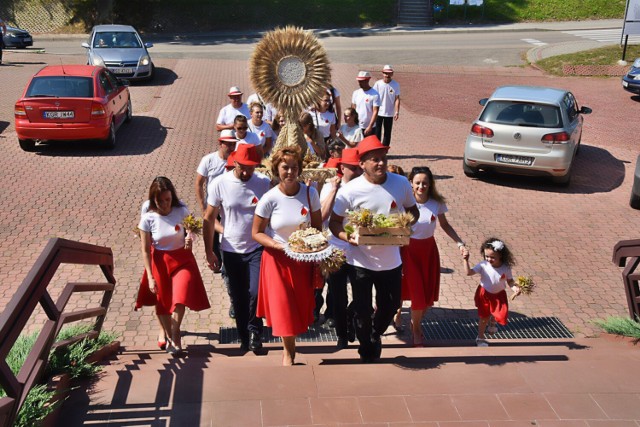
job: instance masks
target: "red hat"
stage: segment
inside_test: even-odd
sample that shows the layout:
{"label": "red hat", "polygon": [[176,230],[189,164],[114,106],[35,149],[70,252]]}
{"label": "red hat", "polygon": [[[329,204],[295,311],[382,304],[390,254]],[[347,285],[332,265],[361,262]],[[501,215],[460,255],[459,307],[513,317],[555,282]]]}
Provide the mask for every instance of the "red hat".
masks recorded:
{"label": "red hat", "polygon": [[338,168],[338,167],[341,162],[341,158],[330,157],[328,160],[323,166],[323,168]]}
{"label": "red hat", "polygon": [[243,143],[238,146],[235,152],[235,162],[244,166],[256,166],[260,165],[260,157],[256,145]]}
{"label": "red hat", "polygon": [[[379,150],[383,149],[386,151],[390,150],[388,146],[384,146],[380,141],[376,135],[370,135],[359,142],[357,148],[360,160],[364,154],[371,151]],[[344,158],[344,152],[343,155]]]}
{"label": "red hat", "polygon": [[359,156],[358,149],[356,148],[347,148],[342,151],[342,154],[341,163],[349,165],[358,166],[359,166]]}
{"label": "red hat", "polygon": [[235,164],[234,164],[236,153],[234,150],[228,157],[227,160],[225,167],[228,170],[230,170],[235,168]]}

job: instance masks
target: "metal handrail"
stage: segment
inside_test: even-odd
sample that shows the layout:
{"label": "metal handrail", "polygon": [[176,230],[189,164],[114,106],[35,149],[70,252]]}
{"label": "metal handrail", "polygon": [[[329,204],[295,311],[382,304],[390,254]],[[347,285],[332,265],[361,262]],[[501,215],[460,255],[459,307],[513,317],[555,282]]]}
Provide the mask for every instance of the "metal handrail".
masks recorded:
{"label": "metal handrail", "polygon": [[[0,399],[0,426],[11,426],[28,393],[34,384],[41,379],[52,349],[63,347],[86,338],[96,338],[100,333],[116,282],[113,273],[113,254],[110,248],[57,238],[52,238],[49,242],[0,316],[0,384],[7,396]],[[25,362],[17,375],[12,372],[6,361],[6,357],[25,327],[38,304],[42,306],[47,318]],[[75,264],[98,265],[106,279],[107,283],[68,283],[55,303],[48,291],[49,284],[61,264]],[[69,312],[65,312],[66,305],[74,292],[103,291],[103,297],[98,307]],[[55,344],[55,339],[64,324],[80,320],[95,317],[96,320],[91,331]]]}
{"label": "metal handrail", "polygon": [[631,318],[635,320],[640,319],[640,301],[639,274],[635,272],[640,264],[640,240],[626,240],[620,241],[615,245],[613,253],[613,262],[620,267],[625,267],[622,273],[622,277],[626,293],[629,312]]}

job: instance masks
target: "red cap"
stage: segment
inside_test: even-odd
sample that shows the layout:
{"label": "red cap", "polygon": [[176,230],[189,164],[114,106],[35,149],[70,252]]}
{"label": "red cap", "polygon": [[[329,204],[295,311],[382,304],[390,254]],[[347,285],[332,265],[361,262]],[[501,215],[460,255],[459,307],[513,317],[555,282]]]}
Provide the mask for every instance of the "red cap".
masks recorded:
{"label": "red cap", "polygon": [[358,149],[356,148],[347,148],[342,151],[342,154],[341,163],[349,165],[358,166],[359,166],[359,156]]}
{"label": "red cap", "polygon": [[[370,135],[359,142],[357,148],[360,159],[366,153],[372,151],[384,149],[386,151],[390,150],[388,146],[384,146],[380,141],[376,135]],[[344,152],[343,155],[344,158]]]}
{"label": "red cap", "polygon": [[243,143],[238,146],[235,152],[235,162],[244,166],[256,166],[260,165],[260,157],[256,145]]}
{"label": "red cap", "polygon": [[236,152],[235,151],[231,153],[230,154],[227,159],[227,164],[226,162],[225,168],[228,170],[234,169],[235,168],[235,164],[234,164]]}
{"label": "red cap", "polygon": [[328,160],[323,166],[323,168],[338,168],[339,164],[341,163],[341,159],[339,158],[332,157],[328,159]]}

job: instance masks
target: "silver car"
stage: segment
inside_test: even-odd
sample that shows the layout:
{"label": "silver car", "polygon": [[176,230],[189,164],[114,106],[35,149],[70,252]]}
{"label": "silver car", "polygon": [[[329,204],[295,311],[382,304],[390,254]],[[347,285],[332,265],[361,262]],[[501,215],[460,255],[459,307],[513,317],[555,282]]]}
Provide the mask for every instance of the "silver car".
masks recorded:
{"label": "silver car", "polygon": [[567,185],[570,180],[572,162],[578,151],[581,139],[583,120],[582,114],[589,114],[592,110],[587,107],[579,107],[573,94],[566,90],[543,87],[525,86],[504,86],[496,89],[490,98],[479,100],[484,107],[479,117],[473,124],[466,142],[463,164],[464,173],[468,176],[475,176],[479,170],[494,170],[522,175],[542,175],[551,176],[555,183]]}
{"label": "silver car", "polygon": [[143,43],[137,31],[132,26],[124,25],[98,25],[93,28],[90,36],[89,43],[82,43],[83,47],[87,49],[87,64],[92,65],[103,66],[107,68],[119,78],[130,80],[152,80],[154,72],[154,65],[146,48],[153,47],[153,43]]}

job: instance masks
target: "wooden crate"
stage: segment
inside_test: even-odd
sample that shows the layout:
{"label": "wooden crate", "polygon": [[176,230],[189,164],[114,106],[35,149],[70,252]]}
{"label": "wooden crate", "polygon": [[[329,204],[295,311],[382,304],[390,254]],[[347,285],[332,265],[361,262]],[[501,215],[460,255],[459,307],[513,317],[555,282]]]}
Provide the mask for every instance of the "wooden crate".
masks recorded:
{"label": "wooden crate", "polygon": [[358,227],[356,231],[357,235],[357,241],[359,245],[369,245],[373,246],[378,245],[404,246],[409,244],[411,232],[411,228],[401,228],[397,227],[393,228],[374,228]]}

